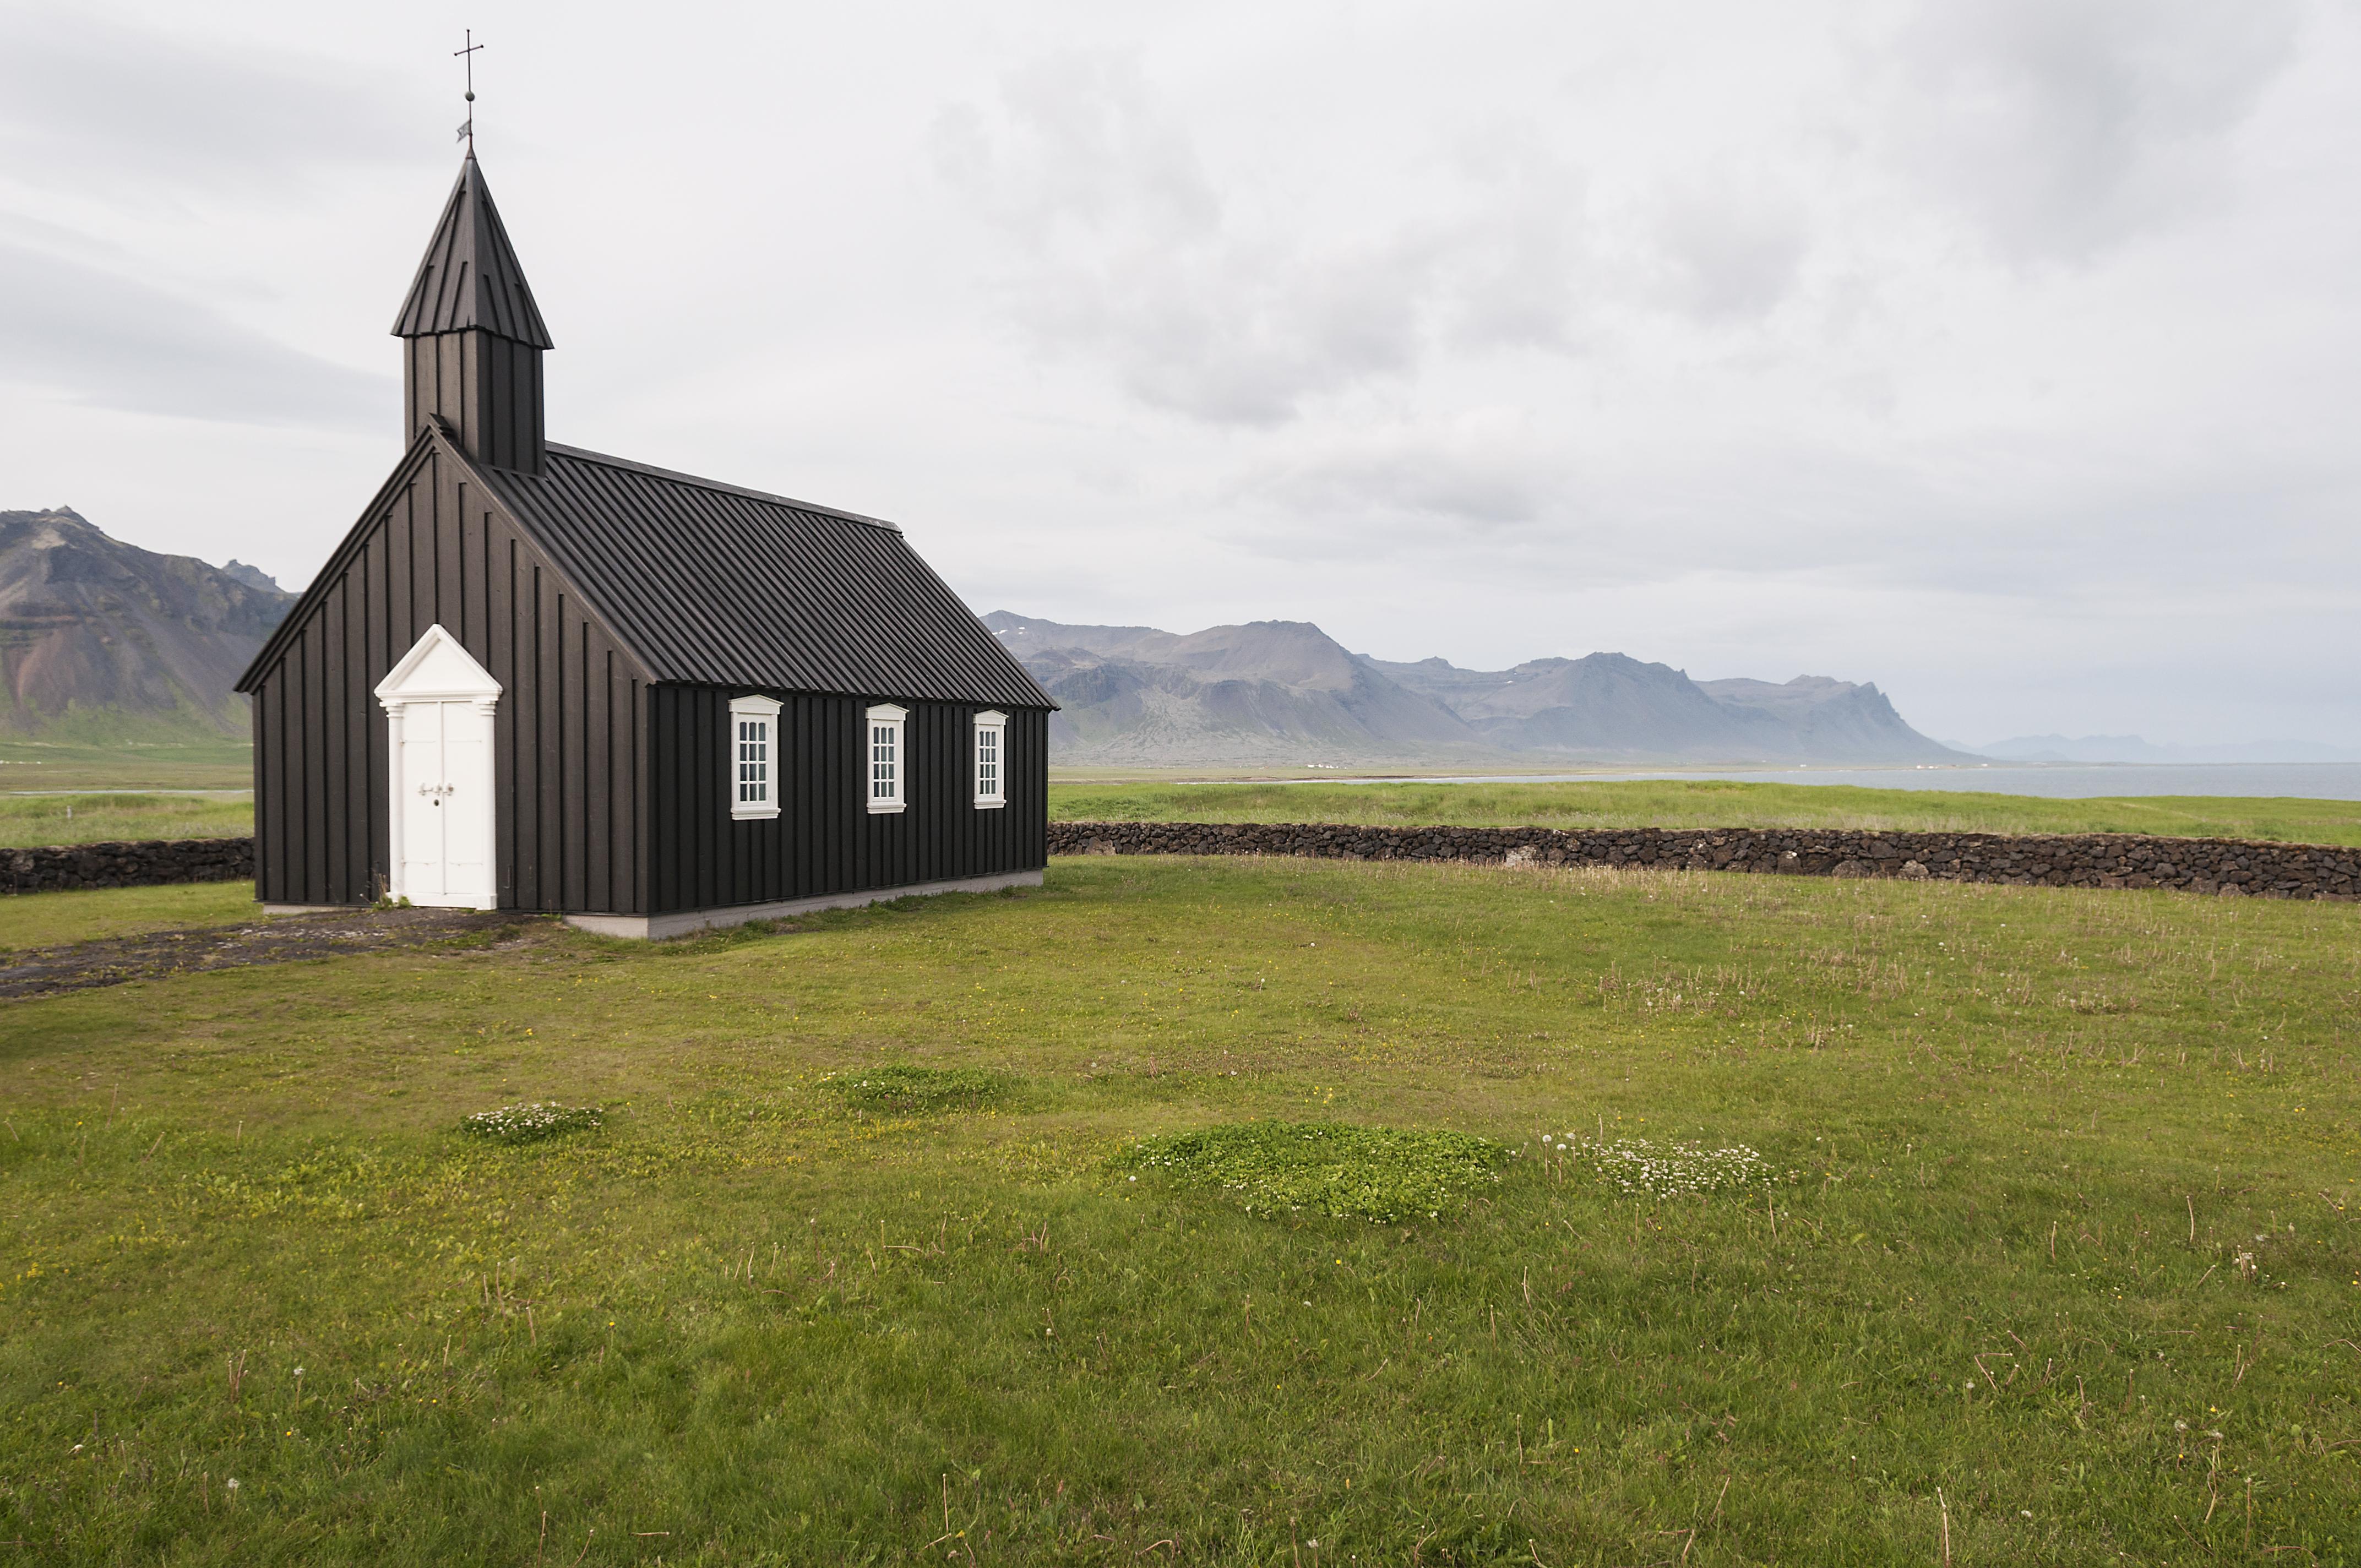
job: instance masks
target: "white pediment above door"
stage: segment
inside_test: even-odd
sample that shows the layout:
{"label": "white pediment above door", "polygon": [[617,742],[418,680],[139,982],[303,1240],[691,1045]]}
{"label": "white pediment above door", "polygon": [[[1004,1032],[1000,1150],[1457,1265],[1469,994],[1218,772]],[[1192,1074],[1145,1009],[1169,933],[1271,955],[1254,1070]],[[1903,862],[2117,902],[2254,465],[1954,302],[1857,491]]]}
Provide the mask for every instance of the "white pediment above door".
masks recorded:
{"label": "white pediment above door", "polygon": [[502,689],[499,682],[439,623],[432,625],[374,690],[380,703],[390,707],[410,702],[498,698]]}

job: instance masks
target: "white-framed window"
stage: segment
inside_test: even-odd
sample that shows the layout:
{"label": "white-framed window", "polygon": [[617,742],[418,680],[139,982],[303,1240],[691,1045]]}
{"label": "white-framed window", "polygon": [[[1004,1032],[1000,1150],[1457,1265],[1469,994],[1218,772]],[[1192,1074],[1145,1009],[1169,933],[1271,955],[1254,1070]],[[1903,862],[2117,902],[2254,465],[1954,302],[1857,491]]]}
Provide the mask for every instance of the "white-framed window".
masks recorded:
{"label": "white-framed window", "polygon": [[866,711],[864,749],[867,810],[872,814],[898,813],[906,809],[908,761],[906,743],[907,710],[893,704],[872,705]]}
{"label": "white-framed window", "polygon": [[977,809],[1001,808],[1006,802],[1006,729],[1009,718],[1004,713],[988,709],[976,715],[973,721],[973,804]]}
{"label": "white-framed window", "polygon": [[728,764],[732,817],[740,819],[771,818],[778,816],[778,718],[783,705],[779,701],[756,695],[735,697],[730,703]]}

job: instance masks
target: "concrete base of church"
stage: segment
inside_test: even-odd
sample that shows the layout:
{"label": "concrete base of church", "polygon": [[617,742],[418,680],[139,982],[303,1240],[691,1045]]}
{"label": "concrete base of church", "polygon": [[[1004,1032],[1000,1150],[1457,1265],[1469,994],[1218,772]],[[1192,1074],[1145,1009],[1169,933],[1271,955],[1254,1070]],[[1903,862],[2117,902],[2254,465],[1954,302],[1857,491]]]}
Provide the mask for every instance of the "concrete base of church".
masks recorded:
{"label": "concrete base of church", "polygon": [[634,939],[660,939],[757,921],[783,918],[822,910],[858,907],[875,903],[951,893],[991,893],[1012,887],[1042,885],[1043,872],[1037,870],[757,905],[728,906],[653,916],[577,914],[564,916],[567,924],[594,934]]}

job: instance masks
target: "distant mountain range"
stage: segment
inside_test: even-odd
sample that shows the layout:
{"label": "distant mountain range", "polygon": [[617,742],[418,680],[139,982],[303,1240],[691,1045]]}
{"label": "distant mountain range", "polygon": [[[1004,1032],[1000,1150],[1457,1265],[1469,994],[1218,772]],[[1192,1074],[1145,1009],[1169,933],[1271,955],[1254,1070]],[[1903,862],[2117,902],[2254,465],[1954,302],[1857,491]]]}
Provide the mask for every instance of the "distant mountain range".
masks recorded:
{"label": "distant mountain range", "polygon": [[1265,621],[1179,635],[1150,628],[1064,625],[997,610],[983,620],[1062,706],[1051,723],[1052,757],[1061,762],[1137,765],[1534,762],[1905,763],[1972,760],[1913,730],[1874,686],[1809,675],[1783,684],[1744,679],[1696,682],[1678,670],[1614,653],[1535,660],[1499,673],[1462,669],[1438,658],[1403,664],[1350,652],[1310,622]]}
{"label": "distant mountain range", "polygon": [[215,567],[195,558],[155,554],[115,540],[69,509],[0,512],[0,736],[97,741],[243,739],[249,729],[246,701],[230,692],[232,683],[294,600],[268,577],[249,566]]}
{"label": "distant mountain range", "polygon": [[2191,746],[2151,743],[2137,736],[2090,736],[2072,738],[2053,734],[2012,738],[1975,749],[1982,754],[1997,760],[2035,762],[2133,763],[2283,763],[2361,762],[2361,751],[2293,740],[2267,740],[2242,743]]}
{"label": "distant mountain range", "polygon": [[[1976,748],[1943,744],[1912,729],[1876,686],[1826,678],[1693,680],[1682,671],[1615,653],[1534,660],[1500,672],[1463,669],[1438,658],[1399,663],[1349,652],[1310,622],[1267,621],[1176,634],[1151,628],[1068,625],[996,611],[983,620],[1062,706],[1051,721],[1052,757],[1060,762],[1147,766],[1393,765],[1953,763],[1980,760],[2139,763],[2361,761],[2361,752],[2298,740],[2229,746],[2157,746],[2134,736],[2023,736]],[[295,601],[268,574],[234,560],[222,567],[115,541],[71,510],[0,511],[0,738],[112,742],[242,739],[249,732],[247,705],[229,686]]]}

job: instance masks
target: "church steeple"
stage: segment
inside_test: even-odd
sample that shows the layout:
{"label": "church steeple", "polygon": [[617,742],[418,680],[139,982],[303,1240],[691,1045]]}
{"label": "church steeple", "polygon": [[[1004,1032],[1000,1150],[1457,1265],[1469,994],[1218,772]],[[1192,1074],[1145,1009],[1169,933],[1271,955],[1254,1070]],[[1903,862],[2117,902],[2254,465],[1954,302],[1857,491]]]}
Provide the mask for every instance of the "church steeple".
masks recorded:
{"label": "church steeple", "polygon": [[470,150],[392,331],[405,342],[405,443],[437,417],[452,427],[463,450],[481,463],[537,474],[544,466],[542,354],[553,345],[474,155]]}

